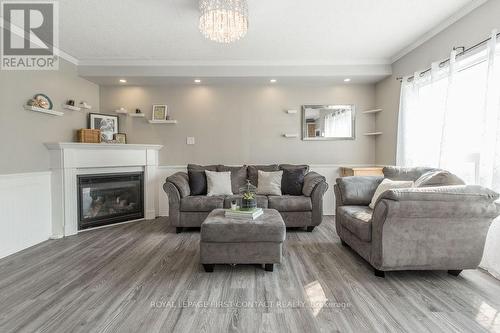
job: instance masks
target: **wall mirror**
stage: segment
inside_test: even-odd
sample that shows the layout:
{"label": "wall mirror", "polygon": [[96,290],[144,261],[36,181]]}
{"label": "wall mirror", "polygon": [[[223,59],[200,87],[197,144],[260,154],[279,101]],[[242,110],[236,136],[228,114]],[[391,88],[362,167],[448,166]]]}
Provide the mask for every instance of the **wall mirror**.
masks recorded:
{"label": "wall mirror", "polygon": [[302,105],[302,125],[303,129],[302,140],[353,140],[355,137],[355,105]]}

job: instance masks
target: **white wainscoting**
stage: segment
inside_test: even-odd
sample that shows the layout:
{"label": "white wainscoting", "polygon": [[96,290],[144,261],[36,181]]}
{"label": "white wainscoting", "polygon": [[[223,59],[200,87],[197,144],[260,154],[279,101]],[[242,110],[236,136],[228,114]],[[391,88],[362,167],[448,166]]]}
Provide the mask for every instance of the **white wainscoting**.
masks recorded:
{"label": "white wainscoting", "polygon": [[31,173],[0,175],[0,258],[4,257],[49,239],[51,235],[51,172],[36,172]]}
{"label": "white wainscoting", "polygon": [[[326,193],[324,199],[324,215],[335,215],[335,200],[333,186],[336,180],[340,175],[340,170],[341,165],[311,165],[310,170],[318,173],[326,177],[329,188]],[[182,171],[186,172],[186,166],[160,166],[158,169],[159,201],[159,216],[168,216],[168,198],[163,189],[163,184],[165,179],[176,172]],[[369,165],[355,165],[360,167]]]}

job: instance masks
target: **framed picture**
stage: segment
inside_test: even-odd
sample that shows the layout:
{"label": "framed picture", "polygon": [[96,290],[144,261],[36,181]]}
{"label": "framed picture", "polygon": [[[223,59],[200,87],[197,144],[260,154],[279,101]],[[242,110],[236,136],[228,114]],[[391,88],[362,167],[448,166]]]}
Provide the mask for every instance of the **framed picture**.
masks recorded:
{"label": "framed picture", "polygon": [[153,105],[152,120],[166,120],[167,118],[167,109],[168,109],[167,105]]}
{"label": "framed picture", "polygon": [[114,138],[114,134],[119,133],[119,119],[117,115],[109,115],[97,113],[89,113],[88,124],[89,129],[99,129],[101,132],[101,142],[111,142]]}
{"label": "framed picture", "polygon": [[114,139],[116,142],[117,143],[122,144],[126,144],[127,142],[126,134],[124,133],[118,133],[114,134]]}

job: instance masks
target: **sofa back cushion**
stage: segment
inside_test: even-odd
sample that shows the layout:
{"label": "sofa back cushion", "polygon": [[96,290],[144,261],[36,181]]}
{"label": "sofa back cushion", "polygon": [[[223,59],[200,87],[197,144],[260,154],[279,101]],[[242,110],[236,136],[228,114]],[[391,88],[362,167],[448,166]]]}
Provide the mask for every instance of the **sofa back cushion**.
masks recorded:
{"label": "sofa back cushion", "polygon": [[267,172],[279,171],[279,166],[275,164],[273,165],[249,165],[247,169],[248,174],[248,178],[253,186],[258,186],[258,172],[259,170]]}
{"label": "sofa back cushion", "polygon": [[217,166],[217,171],[222,172],[227,172],[227,171],[231,172],[231,186],[233,194],[239,194],[239,189],[245,185],[248,176],[247,175],[247,167],[246,165],[233,167],[222,165]]}
{"label": "sofa back cushion", "polygon": [[295,165],[283,164],[279,166],[283,172],[281,188],[283,195],[291,195],[298,196],[302,195],[302,191],[304,183],[304,178],[310,167],[306,165]]}
{"label": "sofa back cushion", "polygon": [[256,193],[260,195],[275,195],[282,196],[281,185],[283,171],[278,171],[266,172],[258,169],[258,185]]}
{"label": "sofa back cushion", "polygon": [[187,168],[188,172],[189,183],[191,195],[195,196],[198,195],[207,195],[207,182],[205,172],[205,170],[212,171],[217,171],[217,166],[215,165],[204,166],[193,164],[188,164]]}
{"label": "sofa back cushion", "polygon": [[404,181],[414,181],[414,182],[424,174],[431,171],[437,171],[440,169],[425,167],[406,167],[388,166],[383,168],[384,177],[391,180]]}
{"label": "sofa back cushion", "polygon": [[429,187],[444,186],[465,185],[465,183],[462,179],[455,175],[445,170],[438,170],[436,171],[430,171],[424,174],[419,178],[415,182],[414,187]]}
{"label": "sofa back cushion", "polygon": [[347,177],[337,178],[337,185],[340,193],[342,205],[355,205],[368,206],[371,202],[377,188],[384,178],[376,176],[359,176],[355,177]]}
{"label": "sofa back cushion", "polygon": [[205,172],[207,180],[207,196],[232,195],[231,180],[231,172],[227,171],[228,172],[218,172],[210,171],[206,170]]}

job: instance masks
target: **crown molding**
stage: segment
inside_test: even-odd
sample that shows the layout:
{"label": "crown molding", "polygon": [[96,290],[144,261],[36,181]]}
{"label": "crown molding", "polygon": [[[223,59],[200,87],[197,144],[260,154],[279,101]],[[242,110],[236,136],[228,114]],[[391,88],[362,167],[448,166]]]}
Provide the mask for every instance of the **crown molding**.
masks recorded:
{"label": "crown molding", "polygon": [[479,7],[487,2],[489,0],[472,0],[471,2],[463,7],[458,11],[430,30],[424,34],[415,41],[394,55],[391,59],[391,63],[394,63],[408,54],[423,44],[428,41],[447,28]]}

